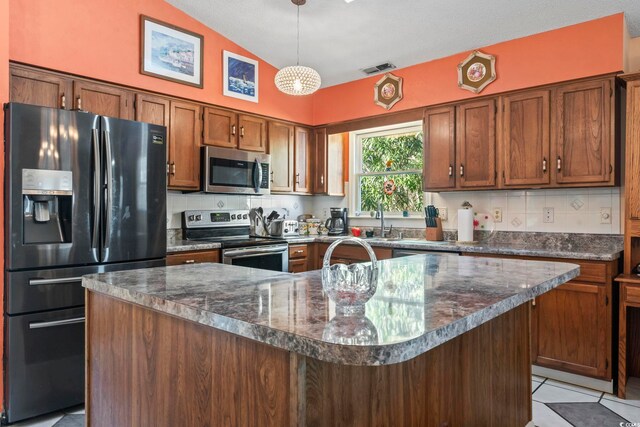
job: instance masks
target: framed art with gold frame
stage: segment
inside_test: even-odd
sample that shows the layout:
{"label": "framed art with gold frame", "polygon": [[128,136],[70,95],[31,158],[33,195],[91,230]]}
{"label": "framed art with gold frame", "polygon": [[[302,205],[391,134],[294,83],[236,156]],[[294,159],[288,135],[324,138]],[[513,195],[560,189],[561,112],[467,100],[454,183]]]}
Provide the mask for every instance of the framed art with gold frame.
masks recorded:
{"label": "framed art with gold frame", "polygon": [[374,86],[374,103],[388,110],[390,109],[403,98],[402,79],[401,77],[397,77],[390,73],[386,73]]}
{"label": "framed art with gold frame", "polygon": [[458,66],[458,87],[465,89],[477,94],[496,79],[495,56],[486,54],[479,51],[474,51],[464,60]]}

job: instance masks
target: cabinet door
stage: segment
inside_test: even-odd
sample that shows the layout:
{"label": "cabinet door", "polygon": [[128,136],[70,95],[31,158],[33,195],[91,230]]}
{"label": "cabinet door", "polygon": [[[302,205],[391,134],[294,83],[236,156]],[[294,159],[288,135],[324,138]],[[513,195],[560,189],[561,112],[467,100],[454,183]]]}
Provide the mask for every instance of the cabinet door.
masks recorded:
{"label": "cabinet door", "polygon": [[170,109],[170,100],[166,98],[145,94],[136,94],[135,109],[135,120],[138,121],[169,127]]}
{"label": "cabinet door", "polygon": [[455,188],[455,107],[441,107],[443,108],[426,109],[424,117],[424,148],[423,161],[424,191],[447,189]]}
{"label": "cabinet door", "polygon": [[310,146],[311,142],[309,129],[300,127],[295,127],[294,172],[294,192],[309,193],[311,190],[311,175],[312,165],[310,156],[312,151]]}
{"label": "cabinet door", "polygon": [[326,176],[327,190],[327,195],[334,196],[344,196],[344,154],[345,142],[343,134],[335,134],[329,136],[327,142],[327,172]]}
{"label": "cabinet door", "polygon": [[550,184],[550,156],[549,124],[550,108],[548,91],[542,90],[507,96],[503,97],[503,123],[504,185],[543,185]]}
{"label": "cabinet door", "polygon": [[635,81],[627,83],[627,107],[626,142],[625,163],[626,167],[625,178],[625,197],[627,218],[633,220],[640,220],[640,120],[636,119],[640,117],[640,81]]}
{"label": "cabinet door", "polygon": [[555,161],[556,179],[558,183],[577,184],[597,182],[601,183],[608,182],[612,176],[611,151],[613,143],[611,120],[613,92],[610,80],[598,81],[572,84],[558,88],[555,93],[555,139],[556,157]]}
{"label": "cabinet door", "polygon": [[264,152],[266,151],[267,134],[267,124],[266,120],[258,117],[247,115],[238,115],[239,133],[238,148],[251,151]]}
{"label": "cabinet door", "polygon": [[271,156],[271,191],[289,192],[293,191],[294,145],[294,129],[293,125],[277,122],[269,122],[269,153]]}
{"label": "cabinet door", "polygon": [[319,194],[327,194],[327,182],[328,178],[327,169],[327,133],[326,128],[314,129],[313,137],[315,142],[314,149],[315,172],[313,176],[314,183],[313,188],[314,193]]}
{"label": "cabinet door", "polygon": [[53,74],[11,66],[10,71],[10,101],[15,102],[46,107],[67,109],[72,107],[72,80]]}
{"label": "cabinet door", "polygon": [[229,148],[236,148],[238,143],[237,135],[238,133],[237,114],[230,111],[206,107],[204,110],[204,144]]}
{"label": "cabinet door", "polygon": [[457,107],[457,127],[456,136],[458,185],[462,188],[487,187],[495,186],[496,181],[495,156],[496,143],[495,130],[495,120],[496,112],[495,99],[490,99],[462,104]]}
{"label": "cabinet door", "polygon": [[74,108],[95,114],[124,119],[133,120],[133,93],[129,91],[116,87],[83,81],[74,81],[73,85],[74,89]]}
{"label": "cabinet door", "polygon": [[537,298],[532,311],[532,360],[534,364],[573,373],[606,379],[610,376],[611,344],[611,310],[606,310],[610,296],[606,294],[606,286],[579,282],[569,282]]}
{"label": "cabinet door", "polygon": [[201,107],[195,104],[178,101],[170,101],[170,136],[169,155],[170,171],[168,183],[169,188],[195,190],[200,189],[200,167]]}

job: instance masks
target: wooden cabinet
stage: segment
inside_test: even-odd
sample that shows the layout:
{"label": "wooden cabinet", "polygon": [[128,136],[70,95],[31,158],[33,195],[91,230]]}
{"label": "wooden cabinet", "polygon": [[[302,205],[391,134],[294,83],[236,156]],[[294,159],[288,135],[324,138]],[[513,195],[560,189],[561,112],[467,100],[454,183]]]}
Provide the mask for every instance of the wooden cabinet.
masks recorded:
{"label": "wooden cabinet", "polygon": [[74,104],[74,108],[80,110],[87,111],[94,114],[131,120],[134,118],[133,109],[134,93],[128,90],[113,86],[81,80],[76,80],[73,82]]}
{"label": "wooden cabinet", "polygon": [[294,191],[300,193],[310,193],[311,191],[313,166],[311,159],[312,152],[311,139],[311,131],[307,128],[295,126],[294,147]]}
{"label": "wooden cabinet", "polygon": [[612,122],[612,106],[613,94],[612,79],[605,79],[559,86],[555,89],[554,104],[554,135],[556,182],[562,184],[608,183],[612,178],[614,140]]}
{"label": "wooden cabinet", "polygon": [[169,153],[168,157],[169,169],[168,187],[173,189],[190,190],[198,190],[200,186],[200,173],[201,107],[196,104],[172,100],[170,104]]}
{"label": "wooden cabinet", "polygon": [[309,247],[305,244],[301,244],[297,245],[289,245],[289,272],[296,273],[305,272],[309,270],[308,261]]}
{"label": "wooden cabinet", "polygon": [[267,143],[267,122],[265,119],[255,116],[240,114],[238,117],[239,132],[238,141],[238,148],[244,150],[260,152],[265,152]]}
{"label": "wooden cabinet", "polygon": [[138,121],[169,127],[170,123],[170,100],[167,98],[146,94],[137,93],[135,100],[135,120]]}
{"label": "wooden cabinet", "polygon": [[550,114],[549,93],[547,89],[537,91],[528,91],[503,97],[503,131],[502,135],[503,147],[502,154],[503,160],[503,182],[505,186],[534,186],[550,184],[550,148],[549,127]]}
{"label": "wooden cabinet", "polygon": [[289,192],[293,191],[294,164],[294,126],[286,123],[270,121],[269,126],[268,151],[271,156],[271,191],[278,192]]}
{"label": "wooden cabinet", "polygon": [[[332,254],[331,260],[331,264],[337,263],[350,264],[362,262],[369,262],[370,259],[365,249],[359,246],[343,244],[335,248]],[[322,268],[322,265],[324,256],[330,244],[320,243],[317,246],[316,269]],[[373,247],[374,252],[378,260],[388,259],[392,258],[392,250],[389,248],[385,248]]]}
{"label": "wooden cabinet", "polygon": [[237,148],[250,151],[265,152],[267,144],[267,120],[256,116],[241,114],[228,110],[209,107],[205,107],[203,118],[204,125],[203,140],[203,144],[229,148]]}
{"label": "wooden cabinet", "polygon": [[345,182],[344,155],[345,147],[348,146],[348,138],[345,142],[345,134],[335,134],[333,135],[329,135],[327,141],[327,154],[326,158],[327,170],[326,176],[327,188],[327,195],[345,197],[344,186]]}
{"label": "wooden cabinet", "polygon": [[456,155],[458,166],[458,183],[460,188],[483,188],[496,186],[496,134],[495,130],[496,106],[496,99],[486,99],[479,101],[465,103],[456,107],[457,124],[456,135]]}
{"label": "wooden cabinet", "polygon": [[327,145],[328,141],[327,136],[327,128],[316,128],[313,133],[314,145],[313,149],[315,168],[313,176],[313,192],[316,194],[327,194],[327,181],[328,177],[327,164],[327,158],[328,154],[327,149]]}
{"label": "wooden cabinet", "polygon": [[456,153],[455,148],[455,107],[451,106],[447,107],[435,108],[425,110],[424,121],[424,139],[423,143],[424,149],[423,175],[424,191],[451,189],[455,188],[456,184],[455,177],[456,161],[455,157]]}
{"label": "wooden cabinet", "polygon": [[15,102],[46,107],[68,109],[72,108],[72,79],[50,73],[20,67],[15,65],[10,65],[10,101]]}
{"label": "wooden cabinet", "polygon": [[167,255],[166,262],[167,267],[168,266],[202,263],[209,262],[216,263],[220,262],[220,250],[206,250],[204,251],[193,251],[173,253]]}
{"label": "wooden cabinet", "polygon": [[633,79],[627,83],[627,107],[626,134],[625,167],[626,171],[625,176],[625,193],[626,215],[627,219],[633,221],[640,221],[640,119],[640,78],[640,72]]}

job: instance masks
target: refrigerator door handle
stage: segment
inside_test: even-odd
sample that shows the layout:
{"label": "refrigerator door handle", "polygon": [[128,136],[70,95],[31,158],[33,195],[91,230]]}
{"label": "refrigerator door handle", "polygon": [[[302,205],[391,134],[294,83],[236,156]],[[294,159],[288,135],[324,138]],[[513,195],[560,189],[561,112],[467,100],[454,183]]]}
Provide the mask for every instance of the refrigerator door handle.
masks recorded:
{"label": "refrigerator door handle", "polygon": [[37,329],[53,327],[81,323],[85,323],[85,317],[77,317],[79,318],[74,318],[55,321],[35,322],[29,322],[29,329]]}
{"label": "refrigerator door handle", "polygon": [[105,224],[105,237],[103,245],[103,249],[108,249],[110,244],[111,226],[111,218],[113,206],[113,196],[112,192],[113,180],[113,161],[111,141],[110,136],[110,132],[105,130],[104,132],[106,159],[106,207],[104,220]]}
{"label": "refrigerator door handle", "polygon": [[97,249],[98,245],[99,235],[100,201],[101,181],[100,183],[101,172],[100,151],[99,134],[97,129],[92,129],[92,139],[94,154],[94,177],[93,200],[93,228],[91,244],[92,248]]}

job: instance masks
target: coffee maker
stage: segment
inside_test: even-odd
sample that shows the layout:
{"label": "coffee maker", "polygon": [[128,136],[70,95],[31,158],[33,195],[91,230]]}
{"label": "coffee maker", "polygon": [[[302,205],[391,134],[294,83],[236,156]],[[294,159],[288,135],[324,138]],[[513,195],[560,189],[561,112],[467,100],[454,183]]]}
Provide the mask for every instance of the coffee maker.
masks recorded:
{"label": "coffee maker", "polygon": [[331,217],[326,220],[325,226],[328,230],[328,235],[333,236],[348,235],[348,208],[335,208],[331,207],[330,210]]}

